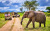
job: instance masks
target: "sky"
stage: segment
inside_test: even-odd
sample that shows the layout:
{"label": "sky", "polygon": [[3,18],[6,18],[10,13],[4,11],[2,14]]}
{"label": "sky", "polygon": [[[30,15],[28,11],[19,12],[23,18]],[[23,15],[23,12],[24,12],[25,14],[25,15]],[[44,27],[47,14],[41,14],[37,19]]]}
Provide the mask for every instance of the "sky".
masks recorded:
{"label": "sky", "polygon": [[[9,12],[7,11],[11,12],[15,11],[13,12],[21,12],[20,9],[22,7],[23,7],[23,11],[27,11],[27,9],[26,8],[22,6],[26,0],[5,0],[0,0],[0,12]],[[49,6],[50,6],[50,0],[36,0],[37,2],[38,4],[39,2],[39,7],[38,5],[36,11],[40,10],[43,11],[41,10],[45,11],[46,11],[46,7]],[[28,1],[33,1],[31,0],[27,0]]]}

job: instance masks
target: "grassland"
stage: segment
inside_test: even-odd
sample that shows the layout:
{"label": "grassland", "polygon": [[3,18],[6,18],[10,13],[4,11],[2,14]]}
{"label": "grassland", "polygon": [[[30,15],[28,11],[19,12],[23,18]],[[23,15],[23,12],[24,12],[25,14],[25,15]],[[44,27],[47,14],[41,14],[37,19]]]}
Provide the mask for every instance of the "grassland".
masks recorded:
{"label": "grassland", "polygon": [[[27,18],[26,17],[23,21],[22,27],[23,25],[24,31],[50,31],[50,15],[49,18],[46,14],[46,26],[45,28],[43,24],[42,23],[40,28],[39,26],[39,23],[37,22],[35,22],[35,27],[36,28],[32,29],[32,21],[29,25],[28,28],[25,28],[26,24],[27,24],[29,19]],[[23,13],[19,13],[21,17],[19,18],[22,18]]]}
{"label": "grassland", "polygon": [[[23,25],[24,31],[50,31],[50,15],[49,18],[45,12],[46,16],[46,26],[45,28],[43,24],[40,25],[43,27],[39,27],[39,23],[37,22],[35,22],[35,27],[36,28],[32,29],[32,21],[29,25],[28,28],[25,28],[26,24],[27,24],[29,19],[27,18],[26,17],[23,21],[22,27]],[[3,13],[1,14],[0,12],[0,28],[5,24],[6,24],[7,21],[5,21],[5,18]],[[20,19],[21,19],[24,13],[17,13],[20,15]]]}
{"label": "grassland", "polygon": [[0,29],[5,23],[6,25],[7,20],[6,22],[5,19],[4,13],[0,13]]}

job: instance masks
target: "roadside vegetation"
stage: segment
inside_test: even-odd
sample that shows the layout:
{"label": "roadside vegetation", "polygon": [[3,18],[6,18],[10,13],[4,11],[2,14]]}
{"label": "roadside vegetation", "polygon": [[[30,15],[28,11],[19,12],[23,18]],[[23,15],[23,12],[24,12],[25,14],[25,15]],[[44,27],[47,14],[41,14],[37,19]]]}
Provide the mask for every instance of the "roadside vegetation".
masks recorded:
{"label": "roadside vegetation", "polygon": [[0,13],[0,29],[5,23],[6,25],[7,21],[5,21],[5,18],[4,13]]}
{"label": "roadside vegetation", "polygon": [[46,16],[50,16],[50,13],[46,12],[44,12]]}

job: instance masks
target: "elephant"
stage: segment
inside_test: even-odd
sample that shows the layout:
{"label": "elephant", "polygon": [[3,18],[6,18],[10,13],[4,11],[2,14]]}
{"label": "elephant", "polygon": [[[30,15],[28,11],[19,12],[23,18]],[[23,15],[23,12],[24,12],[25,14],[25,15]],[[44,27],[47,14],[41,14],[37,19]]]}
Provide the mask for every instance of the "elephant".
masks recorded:
{"label": "elephant", "polygon": [[44,25],[45,28],[46,17],[44,13],[39,11],[35,11],[31,10],[32,11],[26,11],[23,16],[21,20],[21,26],[24,18],[29,18],[29,20],[26,26],[27,29],[28,27],[28,26],[30,23],[31,21],[33,24],[33,28],[35,28],[35,22],[39,22],[39,27],[41,27],[41,23],[45,24]]}

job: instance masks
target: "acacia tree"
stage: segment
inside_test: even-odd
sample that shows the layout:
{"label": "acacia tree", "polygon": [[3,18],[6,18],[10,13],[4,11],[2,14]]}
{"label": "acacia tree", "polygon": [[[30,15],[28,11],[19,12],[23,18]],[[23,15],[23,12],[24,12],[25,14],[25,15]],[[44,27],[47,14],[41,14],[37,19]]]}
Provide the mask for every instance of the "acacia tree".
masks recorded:
{"label": "acacia tree", "polygon": [[[31,10],[35,10],[35,9],[38,4],[39,3],[35,3],[38,1],[25,1],[23,6],[30,10],[31,9]],[[31,8],[31,7],[32,7],[33,8]]]}
{"label": "acacia tree", "polygon": [[23,6],[27,8],[28,11],[29,5],[30,2],[29,1],[25,1]]}

